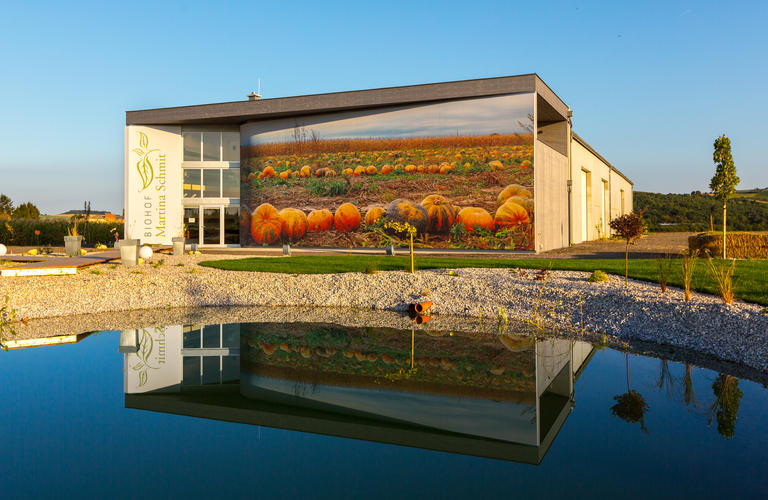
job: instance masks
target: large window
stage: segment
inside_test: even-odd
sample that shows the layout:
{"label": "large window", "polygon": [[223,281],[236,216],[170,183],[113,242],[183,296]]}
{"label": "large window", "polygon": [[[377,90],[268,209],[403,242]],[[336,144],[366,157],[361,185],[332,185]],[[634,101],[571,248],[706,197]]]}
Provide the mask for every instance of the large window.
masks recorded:
{"label": "large window", "polygon": [[239,168],[219,169],[221,168],[183,168],[183,198],[239,198],[240,194],[240,173]]}
{"label": "large window", "polygon": [[183,139],[184,148],[183,157],[183,161],[188,162],[212,161],[219,162],[240,162],[240,136],[239,132],[183,132]]}

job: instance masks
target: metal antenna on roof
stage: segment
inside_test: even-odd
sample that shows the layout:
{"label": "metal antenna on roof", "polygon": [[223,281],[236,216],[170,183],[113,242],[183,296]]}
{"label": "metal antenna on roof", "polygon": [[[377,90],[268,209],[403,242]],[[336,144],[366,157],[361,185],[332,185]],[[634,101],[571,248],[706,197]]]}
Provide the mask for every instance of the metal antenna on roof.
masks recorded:
{"label": "metal antenna on roof", "polygon": [[261,97],[261,85],[260,78],[258,78],[258,90],[247,95],[249,101],[255,101],[260,99]]}

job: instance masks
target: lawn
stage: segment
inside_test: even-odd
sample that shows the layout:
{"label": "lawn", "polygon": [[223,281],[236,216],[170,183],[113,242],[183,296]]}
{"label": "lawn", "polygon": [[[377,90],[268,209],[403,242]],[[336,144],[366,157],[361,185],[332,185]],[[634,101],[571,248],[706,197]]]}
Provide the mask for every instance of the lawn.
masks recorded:
{"label": "lawn", "polygon": [[[201,265],[225,270],[266,272],[296,274],[319,274],[353,272],[364,272],[368,269],[384,270],[407,270],[409,265],[409,257],[363,256],[355,255],[337,256],[304,256],[204,261]],[[624,261],[619,259],[491,259],[422,257],[416,259],[416,268],[421,269],[483,267],[567,270],[591,272],[599,269],[611,274],[624,275]],[[734,292],[739,299],[768,306],[768,260],[754,261],[742,260],[736,262]],[[658,267],[655,259],[638,259],[630,261],[630,278],[658,283]],[[701,258],[697,263],[692,288],[698,291],[717,295],[717,286],[707,272],[707,261]],[[668,285],[682,287],[680,261],[675,260]]]}

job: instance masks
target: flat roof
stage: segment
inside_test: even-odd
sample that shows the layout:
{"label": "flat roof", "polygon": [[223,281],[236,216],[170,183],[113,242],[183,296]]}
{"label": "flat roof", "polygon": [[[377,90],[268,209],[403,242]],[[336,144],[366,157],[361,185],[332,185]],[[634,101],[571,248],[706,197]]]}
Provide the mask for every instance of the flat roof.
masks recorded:
{"label": "flat roof", "polygon": [[574,139],[604,163],[613,171],[628,182],[633,186],[634,184],[631,180],[609,162],[593,148],[582,138],[574,132],[571,133]]}
{"label": "flat roof", "polygon": [[457,81],[309,95],[197,105],[132,111],[126,111],[126,125],[175,125],[241,123],[252,120],[268,119],[340,111],[360,110],[381,107],[435,102],[458,99],[531,92],[535,92],[550,105],[556,116],[541,116],[545,122],[568,118],[568,107],[541,79],[536,73],[522,75]]}

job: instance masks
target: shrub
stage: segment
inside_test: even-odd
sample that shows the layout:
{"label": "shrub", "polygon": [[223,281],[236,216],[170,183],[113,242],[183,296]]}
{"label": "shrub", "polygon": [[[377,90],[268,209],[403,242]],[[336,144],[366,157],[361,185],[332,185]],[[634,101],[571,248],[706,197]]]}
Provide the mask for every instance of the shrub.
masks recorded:
{"label": "shrub", "polygon": [[[768,234],[764,233],[756,233],[742,232],[734,233],[732,232],[727,234],[726,244],[728,248],[730,257],[735,258],[747,258],[768,259]],[[688,240],[689,251],[697,250],[702,254],[706,254],[714,256],[722,255],[722,233],[701,233],[701,234],[690,236]]]}
{"label": "shrub", "polygon": [[626,241],[625,256],[625,288],[628,284],[628,253],[629,245],[644,234],[646,230],[646,225],[643,219],[643,210],[636,212],[631,212],[611,220],[609,226],[618,236]]}
{"label": "shrub", "polygon": [[607,274],[600,270],[595,270],[590,276],[588,279],[588,282],[605,282],[609,281]]}
{"label": "shrub", "polygon": [[[0,221],[0,242],[21,246],[62,246],[70,224],[69,220],[59,220],[49,221],[29,219],[12,219]],[[94,245],[98,243],[108,243],[114,241],[113,229],[122,235],[124,234],[124,228],[122,223],[113,223],[91,222],[86,226],[80,222],[78,230],[85,238],[84,243],[88,245]],[[36,229],[40,231],[39,236],[34,234]]]}
{"label": "shrub", "polygon": [[371,264],[368,264],[365,269],[365,274],[375,274],[379,271],[378,270],[375,265]]}
{"label": "shrub", "polygon": [[657,257],[656,259],[658,270],[658,278],[662,293],[665,293],[667,287],[668,279],[671,273],[672,261],[668,253],[665,257]]}

